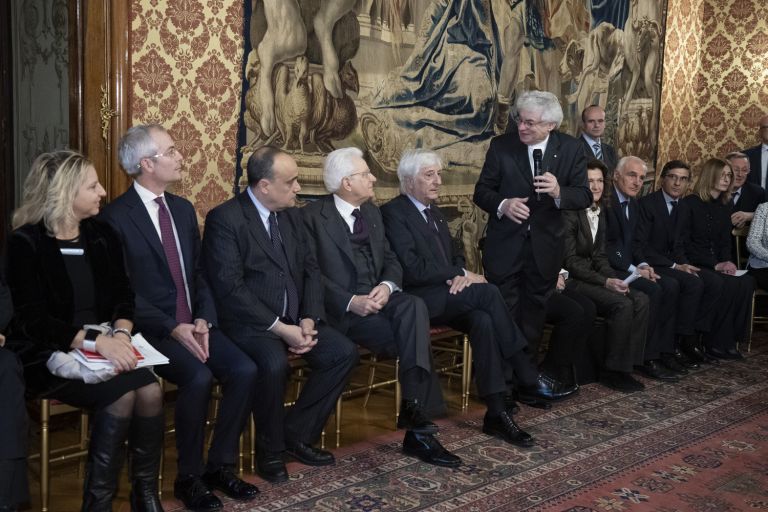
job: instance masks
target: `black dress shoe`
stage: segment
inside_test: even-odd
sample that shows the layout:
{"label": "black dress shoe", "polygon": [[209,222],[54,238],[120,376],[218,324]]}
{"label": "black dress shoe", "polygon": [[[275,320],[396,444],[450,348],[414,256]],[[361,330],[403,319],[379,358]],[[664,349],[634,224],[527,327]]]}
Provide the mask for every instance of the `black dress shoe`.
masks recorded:
{"label": "black dress shoe", "polygon": [[645,390],[645,385],[632,377],[630,373],[615,371],[605,369],[600,372],[599,382],[608,388],[625,393],[628,393]]}
{"label": "black dress shoe", "polygon": [[417,400],[407,400],[403,399],[401,403],[400,411],[397,423],[397,427],[401,429],[410,430],[417,433],[424,434],[434,434],[438,432],[438,428],[436,424],[430,421],[424,414],[422,410],[421,405]]}
{"label": "black dress shoe", "polygon": [[209,488],[219,490],[231,498],[242,501],[252,500],[259,492],[257,487],[240,479],[229,466],[223,466],[211,471],[204,472],[202,479]]}
{"label": "black dress shoe", "polygon": [[288,473],[281,455],[281,453],[272,453],[268,452],[262,453],[260,450],[257,454],[256,469],[257,474],[267,481],[274,483],[280,483],[288,480]]}
{"label": "black dress shoe", "polygon": [[705,348],[705,353],[710,356],[718,359],[729,360],[739,360],[744,359],[743,355],[739,351],[734,348],[723,350],[716,348],[710,347]]}
{"label": "black dress shoe", "polygon": [[408,455],[416,457],[425,462],[433,465],[445,467],[457,467],[462,464],[461,459],[446,450],[432,434],[421,434],[410,430],[405,433],[403,444],[403,452]]}
{"label": "black dress shoe", "polygon": [[701,366],[696,362],[687,357],[680,349],[676,349],[673,355],[676,361],[682,366],[688,369],[697,369]]}
{"label": "black dress shoe", "polygon": [[686,375],[689,373],[687,369],[677,361],[673,354],[665,354],[667,353],[661,355],[661,362],[665,368],[679,375]]}
{"label": "black dress shoe", "polygon": [[491,417],[486,413],[483,424],[482,430],[485,434],[500,438],[511,444],[521,447],[530,447],[534,445],[534,440],[532,436],[520,428],[515,422],[511,414],[506,411],[495,417]]}
{"label": "black dress shoe", "polygon": [[554,401],[562,399],[574,394],[578,391],[578,384],[566,385],[540,372],[535,383],[531,386],[520,388],[518,395],[521,402],[525,403],[524,398],[530,398],[544,400]]}
{"label": "black dress shoe", "polygon": [[293,443],[288,443],[286,450],[287,453],[304,464],[311,466],[320,466],[331,465],[335,463],[334,455],[330,452],[316,448],[310,445],[300,442]]}
{"label": "black dress shoe", "polygon": [[678,382],[680,378],[665,368],[657,358],[652,360],[647,360],[642,366],[636,366],[637,371],[647,377],[652,379],[667,382]]}
{"label": "black dress shoe", "polygon": [[222,509],[223,505],[219,498],[214,495],[200,477],[196,475],[189,475],[185,477],[178,477],[174,483],[174,496],[178,499],[183,502],[185,508],[193,512],[209,512]]}

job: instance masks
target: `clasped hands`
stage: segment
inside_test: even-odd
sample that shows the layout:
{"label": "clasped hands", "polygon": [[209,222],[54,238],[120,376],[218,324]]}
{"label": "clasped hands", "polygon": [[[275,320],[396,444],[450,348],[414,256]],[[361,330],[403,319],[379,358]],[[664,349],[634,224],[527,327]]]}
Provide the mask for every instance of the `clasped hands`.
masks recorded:
{"label": "clasped hands", "polygon": [[309,352],[318,342],[317,336],[318,332],[314,320],[310,318],[305,318],[300,321],[298,326],[284,323],[279,320],[271,330],[276,334],[288,345],[288,351],[297,354],[303,354]]}
{"label": "clasped hands", "polygon": [[365,295],[354,295],[349,306],[349,311],[360,316],[366,316],[378,313],[388,302],[391,293],[389,288],[386,284],[382,283],[373,288],[369,294]]}
{"label": "clasped hands", "polygon": [[195,357],[202,362],[205,363],[209,357],[209,332],[207,320],[201,319],[195,319],[193,323],[181,323],[177,325],[171,333],[171,336],[179,342]]}
{"label": "clasped hands", "polygon": [[[506,216],[515,223],[521,224],[530,217],[530,209],[527,204],[529,197],[515,197],[513,198],[507,198],[501,209],[501,213]],[[551,172],[547,172],[542,175],[534,177],[534,185],[536,194],[546,194],[555,199],[560,198],[560,188],[556,178]]]}

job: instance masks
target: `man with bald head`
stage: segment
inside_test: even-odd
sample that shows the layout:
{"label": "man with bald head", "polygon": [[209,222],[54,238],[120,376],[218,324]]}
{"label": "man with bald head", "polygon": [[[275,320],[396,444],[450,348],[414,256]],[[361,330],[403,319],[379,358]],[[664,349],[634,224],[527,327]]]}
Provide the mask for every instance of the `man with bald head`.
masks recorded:
{"label": "man with bald head", "polygon": [[767,185],[766,181],[768,174],[768,114],[760,118],[758,126],[758,133],[760,140],[760,144],[745,150],[744,153],[748,156],[750,164],[751,171],[748,177],[749,181],[758,185],[765,189]]}
{"label": "man with bald head", "polygon": [[604,163],[608,168],[611,173],[616,167],[618,158],[615,148],[602,139],[606,126],[606,115],[604,109],[598,105],[592,105],[585,108],[582,113],[581,140],[584,146],[587,156],[593,156]]}

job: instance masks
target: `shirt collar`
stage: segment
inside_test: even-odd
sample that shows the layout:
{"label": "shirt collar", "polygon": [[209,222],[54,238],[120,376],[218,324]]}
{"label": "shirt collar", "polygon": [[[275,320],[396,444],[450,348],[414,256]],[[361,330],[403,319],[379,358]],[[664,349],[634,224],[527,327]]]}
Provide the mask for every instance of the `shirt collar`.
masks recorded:
{"label": "shirt collar", "polygon": [[268,220],[271,213],[255,196],[252,191],[250,187],[246,187],[247,194],[258,211],[262,221],[266,225],[268,225]]}
{"label": "shirt collar", "polygon": [[359,209],[359,206],[355,206],[341,198],[337,194],[333,194],[334,203],[336,208],[343,217],[351,217],[352,213],[355,209]]}
{"label": "shirt collar", "polygon": [[409,194],[407,196],[411,202],[415,205],[419,212],[423,212],[424,208],[429,208],[429,206],[422,203]]}
{"label": "shirt collar", "polygon": [[587,142],[590,146],[591,147],[595,144],[601,144],[600,140],[596,139],[594,139],[588,135],[586,133],[582,132],[582,136]]}
{"label": "shirt collar", "polygon": [[542,141],[538,143],[534,144],[528,146],[528,151],[530,155],[534,149],[541,149],[544,153],[546,148],[550,135],[546,135],[548,136]]}
{"label": "shirt collar", "polygon": [[620,204],[625,201],[629,201],[629,198],[627,197],[622,193],[620,191],[617,187],[614,187],[615,194],[619,204]]}
{"label": "shirt collar", "polygon": [[142,202],[146,204],[151,203],[155,203],[155,199],[158,197],[163,197],[164,199],[164,194],[157,195],[145,187],[144,187],[134,180],[133,185],[135,190],[139,196]]}
{"label": "shirt collar", "polygon": [[679,201],[679,197],[678,199],[673,198],[670,196],[662,189],[661,191],[666,203],[668,204],[672,201]]}

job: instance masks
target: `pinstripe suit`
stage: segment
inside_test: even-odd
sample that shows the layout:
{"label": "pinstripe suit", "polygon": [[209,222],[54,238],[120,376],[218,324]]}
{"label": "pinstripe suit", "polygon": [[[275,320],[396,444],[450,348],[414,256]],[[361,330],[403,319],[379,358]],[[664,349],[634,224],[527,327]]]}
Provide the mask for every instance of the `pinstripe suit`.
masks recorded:
{"label": "pinstripe suit", "polygon": [[[214,295],[222,327],[256,362],[259,369],[258,400],[254,408],[260,449],[275,452],[284,451],[286,441],[312,444],[318,439],[323,427],[357,360],[357,352],[353,343],[324,323],[323,289],[317,264],[307,244],[305,232],[297,210],[293,207],[276,213],[290,273],[286,275],[255,205],[245,192],[212,210],[207,216],[203,247],[204,267]],[[287,346],[277,335],[268,330],[283,311],[287,279],[293,279],[299,296],[299,317],[321,319],[317,326],[319,342],[311,351],[303,355],[312,370],[295,405],[284,416],[283,400],[288,374]]]}

